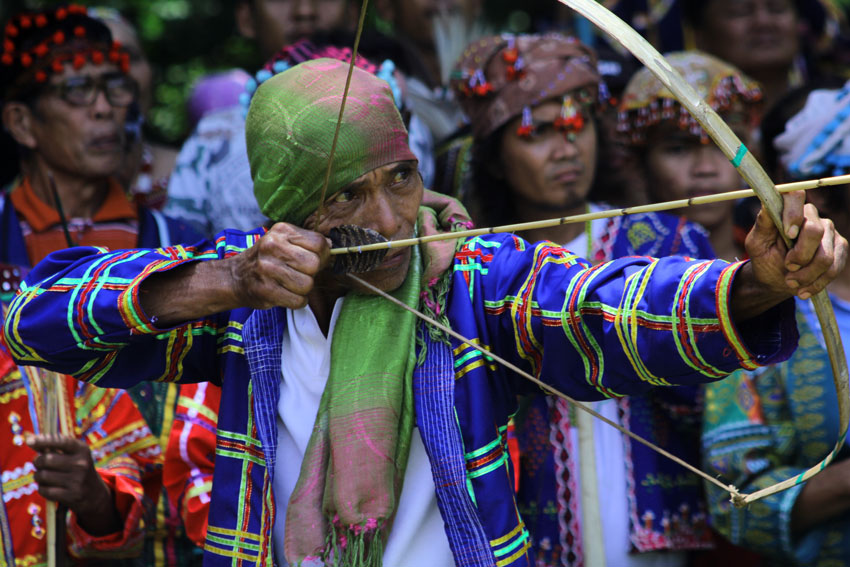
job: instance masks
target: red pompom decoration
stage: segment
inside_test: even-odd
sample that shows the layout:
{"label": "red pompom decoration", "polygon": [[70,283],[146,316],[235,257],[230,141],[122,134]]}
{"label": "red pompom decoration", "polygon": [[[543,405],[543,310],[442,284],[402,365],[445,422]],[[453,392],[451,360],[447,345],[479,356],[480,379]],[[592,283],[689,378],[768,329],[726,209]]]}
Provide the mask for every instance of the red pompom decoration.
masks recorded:
{"label": "red pompom decoration", "polygon": [[35,23],[36,27],[41,28],[45,27],[47,25],[48,21],[45,15],[41,14],[40,14],[35,17]]}
{"label": "red pompom decoration", "polygon": [[35,47],[33,51],[38,57],[42,57],[46,55],[48,52],[48,48],[46,44],[42,43]]}
{"label": "red pompom decoration", "polygon": [[104,55],[101,51],[96,51],[91,54],[91,59],[94,64],[99,65],[103,63],[104,61]]}
{"label": "red pompom decoration", "polygon": [[116,40],[114,40],[112,44],[111,48],[117,50],[122,48],[122,43]]}
{"label": "red pompom decoration", "polygon": [[21,55],[21,65],[24,67],[29,67],[32,63],[33,61],[31,55],[30,55],[26,53]]}
{"label": "red pompom decoration", "polygon": [[474,93],[479,96],[484,96],[488,94],[493,91],[493,87],[490,83],[486,81],[473,87]]}
{"label": "red pompom decoration", "polygon": [[584,119],[581,114],[577,114],[570,117],[559,117],[554,120],[554,125],[556,129],[577,132],[583,130],[584,126]]}
{"label": "red pompom decoration", "polygon": [[83,15],[87,13],[86,9],[84,6],[76,4],[70,4],[67,8],[69,14],[78,14]]}
{"label": "red pompom decoration", "polygon": [[36,82],[40,83],[44,83],[47,79],[47,74],[42,70],[40,70],[36,72],[35,77]]}
{"label": "red pompom decoration", "polygon": [[506,68],[506,76],[508,81],[513,81],[518,80],[524,77],[525,73],[524,69],[517,70],[515,66],[511,65]]}
{"label": "red pompom decoration", "polygon": [[519,137],[523,137],[527,138],[532,136],[534,132],[534,125],[522,125],[517,128],[517,132],[516,132]]}
{"label": "red pompom decoration", "polygon": [[55,16],[58,21],[62,21],[66,18],[68,13],[66,9],[64,8],[59,8],[56,12]]}
{"label": "red pompom decoration", "polygon": [[54,72],[58,73],[62,73],[64,70],[64,66],[61,60],[57,59],[52,62],[51,66]]}
{"label": "red pompom decoration", "polygon": [[6,52],[10,53],[15,51],[15,47],[14,43],[10,40],[6,39],[3,43],[3,48],[4,52]]}
{"label": "red pompom decoration", "polygon": [[129,73],[130,67],[129,61],[127,60],[122,60],[119,66],[120,70],[125,74]]}
{"label": "red pompom decoration", "polygon": [[64,43],[66,38],[65,39],[65,34],[61,31],[57,31],[53,36],[53,40],[56,45],[60,45]]}
{"label": "red pompom decoration", "polygon": [[25,15],[20,17],[20,27],[24,29],[29,29],[32,25],[32,21],[30,17]]}
{"label": "red pompom decoration", "polygon": [[81,54],[77,54],[73,56],[72,64],[75,69],[79,69],[84,66],[86,62],[85,57]]}
{"label": "red pompom decoration", "polygon": [[18,36],[19,32],[18,28],[12,24],[10,21],[6,26],[5,31],[6,35],[13,38]]}
{"label": "red pompom decoration", "polygon": [[85,36],[86,32],[85,28],[82,26],[78,26],[73,29],[74,36],[80,38]]}
{"label": "red pompom decoration", "polygon": [[118,63],[120,59],[120,54],[119,52],[115,50],[111,50],[108,55],[109,61],[113,63]]}
{"label": "red pompom decoration", "polygon": [[505,62],[509,64],[516,62],[518,55],[518,49],[514,47],[515,48],[509,49],[505,49],[502,54],[502,57]]}
{"label": "red pompom decoration", "polygon": [[0,59],[0,63],[1,61],[3,65],[10,66],[14,63],[14,59],[12,55],[8,53],[4,53]]}

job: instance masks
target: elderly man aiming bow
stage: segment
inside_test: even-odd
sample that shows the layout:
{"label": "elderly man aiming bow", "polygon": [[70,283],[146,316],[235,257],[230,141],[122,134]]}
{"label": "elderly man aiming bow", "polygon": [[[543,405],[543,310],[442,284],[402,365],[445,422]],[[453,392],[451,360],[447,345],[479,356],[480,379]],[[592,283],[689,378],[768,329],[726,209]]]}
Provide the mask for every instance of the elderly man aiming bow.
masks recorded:
{"label": "elderly man aiming bow", "polygon": [[[322,59],[298,65],[261,85],[248,115],[247,139],[256,196],[265,215],[279,222],[266,231],[222,233],[216,241],[188,248],[124,251],[79,248],[53,254],[35,269],[14,302],[4,330],[5,341],[21,363],[44,365],[101,385],[128,387],[137,378],[191,381],[218,375],[223,389],[206,554],[207,565],[230,564],[236,557],[259,564],[409,565],[532,565],[527,532],[516,509],[504,437],[507,420],[516,410],[516,394],[538,390],[476,351],[426,326],[382,298],[362,293],[329,269],[328,230],[343,223],[370,228],[392,240],[465,225],[464,212],[446,199],[424,191],[387,84],[355,68],[323,214],[317,211],[347,68],[339,61]],[[455,329],[578,399],[595,399],[643,391],[654,385],[713,381],[742,366],[750,368],[787,358],[797,342],[790,297],[820,291],[844,264],[848,243],[798,195],[785,199],[786,231],[798,241],[788,252],[764,215],[748,239],[749,262],[693,261],[680,258],[627,258],[594,266],[552,243],[530,244],[510,234],[475,238],[444,248],[432,245],[394,250],[363,280],[446,321]]]}

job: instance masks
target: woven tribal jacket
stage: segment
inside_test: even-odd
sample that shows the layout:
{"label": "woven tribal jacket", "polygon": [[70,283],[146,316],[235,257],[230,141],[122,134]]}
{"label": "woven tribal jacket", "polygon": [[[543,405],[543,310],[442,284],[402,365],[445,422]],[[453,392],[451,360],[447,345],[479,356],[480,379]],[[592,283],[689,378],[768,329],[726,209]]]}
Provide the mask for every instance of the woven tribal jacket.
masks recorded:
{"label": "woven tribal jacket", "polygon": [[[147,497],[154,492],[161,476],[161,456],[159,444],[128,394],[122,390],[97,388],[65,376],[56,386],[64,430],[88,445],[101,479],[112,492],[117,512],[124,523],[121,531],[104,536],[92,536],[81,527],[73,513],[68,514],[66,552],[78,563],[112,560],[118,566],[123,558],[135,558],[141,553],[145,526],[143,519]],[[5,350],[0,347],[0,413],[3,417],[0,432],[0,471],[2,478],[0,485],[0,566],[8,567],[47,565],[47,506],[45,498],[39,494],[32,462],[37,453],[25,444],[25,435],[44,432],[46,378],[38,368],[16,366]],[[126,559],[126,564],[132,564],[133,559]]]}
{"label": "woven tribal jacket", "polygon": [[[786,359],[796,345],[797,333],[790,301],[737,328],[730,319],[728,303],[730,286],[741,264],[671,258],[627,258],[593,266],[562,248],[548,244],[531,245],[509,234],[467,240],[456,254],[446,312],[453,329],[486,346],[568,394],[586,400],[631,394],[669,383],[691,384],[719,379],[738,367],[752,368]],[[263,234],[226,231],[207,247],[105,252],[97,249],[77,248],[54,253],[31,272],[4,325],[4,339],[18,362],[45,366],[102,386],[129,387],[142,376],[151,380],[196,381],[218,376],[222,387],[212,499],[205,550],[205,565],[274,565],[271,534],[276,515],[272,488],[276,461],[276,413],[285,311],[237,309],[172,329],[160,329],[139,308],[139,284],[147,276],[190,261],[221,258],[252,246]],[[539,391],[471,347],[433,340],[424,332],[427,357],[414,374],[415,418],[431,462],[439,506],[457,566],[533,566],[528,532],[517,509],[505,439],[507,421],[517,408],[517,395]]]}
{"label": "woven tribal jacket", "polygon": [[[536,567],[584,566],[582,481],[578,458],[575,410],[567,401],[550,396],[535,396],[521,402],[515,421],[520,458],[517,495],[521,512],[532,537],[532,552]],[[622,434],[625,500],[621,505],[628,518],[628,542],[636,552],[700,549],[713,546],[700,478],[657,452]],[[658,212],[595,220],[586,255],[595,263],[628,256],[687,256],[693,258],[715,258],[707,233],[701,226],[689,222],[683,217]],[[691,464],[699,465],[699,432],[701,416],[701,385],[653,389],[645,394],[624,397],[617,400],[617,413],[620,425]]]}
{"label": "woven tribal jacket", "polygon": [[[752,492],[801,473],[821,460],[836,445],[839,428],[839,409],[828,355],[821,341],[823,336],[810,303],[800,301],[798,305],[797,319],[800,332],[799,347],[786,363],[752,372],[737,372],[722,382],[710,385],[706,390],[706,405],[702,442],[706,471],[736,485],[742,491]],[[850,514],[845,513],[823,522],[801,534],[793,534],[791,528],[791,512],[803,487],[797,486],[755,502],[745,510],[734,508],[717,487],[707,487],[712,522],[716,529],[733,543],[765,555],[765,565],[823,567],[845,565],[850,554]],[[850,451],[845,444],[836,461],[848,458]]]}
{"label": "woven tribal jacket", "polygon": [[[154,567],[164,567],[168,565],[187,565],[200,563],[200,552],[184,534],[176,510],[169,503],[164,491],[157,488],[158,500],[155,505],[147,507],[145,521],[147,525],[142,564]],[[139,384],[128,391],[130,398],[144,417],[154,437],[158,439],[164,454],[177,399],[177,387],[166,383],[145,382]],[[137,247],[153,247],[174,243],[194,243],[201,239],[200,235],[184,222],[144,207],[139,207]],[[30,268],[29,259],[18,215],[7,191],[0,195],[0,262],[23,268]],[[8,294],[5,289],[0,289],[0,300],[6,301]],[[12,190],[10,185],[4,191]]]}

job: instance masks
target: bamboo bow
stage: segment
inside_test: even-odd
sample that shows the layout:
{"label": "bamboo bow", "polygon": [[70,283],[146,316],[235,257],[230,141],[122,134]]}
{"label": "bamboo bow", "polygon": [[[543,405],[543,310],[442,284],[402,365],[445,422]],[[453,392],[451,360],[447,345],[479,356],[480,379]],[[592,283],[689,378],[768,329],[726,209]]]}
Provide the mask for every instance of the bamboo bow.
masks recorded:
{"label": "bamboo bow", "polygon": [[[790,246],[791,242],[782,229],[782,197],[768,175],[742,142],[717,114],[643,37],[603,6],[593,0],[557,0],[586,18],[615,39],[650,69],[698,121],[751,187],[778,228],[786,244]],[[800,484],[817,474],[833,460],[844,444],[850,420],[850,388],[846,361],[833,310],[825,290],[812,298],[825,338],[838,399],[840,432],[835,447],[821,462],[799,475],[750,494],[741,494],[734,485],[727,485],[605,418],[587,406],[562,393],[446,327],[403,304],[399,305],[505,366],[538,385],[551,394],[561,397],[580,409],[677,462],[694,473],[728,492],[734,505],[739,507]],[[334,249],[331,254],[343,254],[417,244],[427,239],[413,239],[406,241]],[[395,299],[361,280],[349,274],[352,279],[394,303]],[[354,60],[368,0],[363,0],[360,24],[352,58],[352,68]],[[580,214],[581,219],[553,219],[552,225],[589,220]],[[634,208],[627,211],[608,212],[607,216],[645,211]],[[495,232],[494,227],[475,230],[478,235]],[[453,233],[437,238],[457,238],[468,233]],[[806,183],[806,188],[828,184],[818,181]],[[334,147],[329,154],[328,169],[332,167]],[[342,98],[343,108],[348,90],[347,83]],[[649,205],[647,210],[659,210],[657,205]],[[516,224],[501,228],[517,230]],[[687,203],[676,202],[674,207],[681,207]]]}
{"label": "bamboo bow", "polygon": [[[557,0],[582,15],[608,34],[641,61],[663,83],[697,120],[756,193],[788,246],[790,242],[782,227],[782,199],[768,175],[742,142],[711,107],[707,105],[682,77],[664,60],[662,55],[632,28],[600,4],[593,0]],[[839,408],[840,432],[835,447],[821,462],[798,476],[746,495],[740,494],[732,487],[727,488],[732,497],[732,502],[739,507],[799,484],[816,475],[832,461],[844,444],[850,420],[850,390],[846,360],[834,313],[826,291],[816,294],[812,299],[825,339],[833,373]]]}

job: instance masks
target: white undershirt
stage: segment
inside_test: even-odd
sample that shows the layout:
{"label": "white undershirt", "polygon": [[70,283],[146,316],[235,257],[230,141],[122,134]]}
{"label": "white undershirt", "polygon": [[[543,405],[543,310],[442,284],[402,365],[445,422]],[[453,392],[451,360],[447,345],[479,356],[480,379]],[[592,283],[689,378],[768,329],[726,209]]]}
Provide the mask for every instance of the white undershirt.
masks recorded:
{"label": "white undershirt", "polygon": [[[600,518],[604,533],[604,544],[607,567],[684,567],[688,561],[686,552],[660,552],[630,553],[629,528],[629,516],[623,435],[617,430],[594,418],[593,423],[593,435],[596,457]],[[615,399],[589,404],[599,413],[615,422],[620,423]],[[582,256],[588,256],[587,234],[583,232],[577,237],[564,247]],[[607,219],[592,221],[591,234],[593,243],[599,241],[607,224]],[[570,432],[573,446],[578,448],[578,429],[572,428]],[[576,461],[575,471],[580,471],[578,464],[579,454],[577,450],[571,452],[570,458]],[[591,205],[590,212],[601,210],[597,205]]]}
{"label": "white undershirt", "polygon": [[[287,324],[282,347],[282,376],[278,406],[277,433],[278,446],[274,480],[276,519],[273,531],[274,550],[277,561],[282,567],[287,565],[284,556],[285,519],[288,501],[297,481],[329,372],[331,340],[324,336],[309,306],[298,310],[287,310]],[[397,514],[384,553],[384,564],[388,567],[410,567],[453,566],[454,562],[437,505],[430,465],[418,428],[414,428],[409,459]],[[341,297],[334,305],[328,334],[331,338],[343,301]]]}

